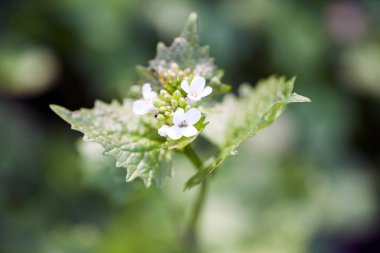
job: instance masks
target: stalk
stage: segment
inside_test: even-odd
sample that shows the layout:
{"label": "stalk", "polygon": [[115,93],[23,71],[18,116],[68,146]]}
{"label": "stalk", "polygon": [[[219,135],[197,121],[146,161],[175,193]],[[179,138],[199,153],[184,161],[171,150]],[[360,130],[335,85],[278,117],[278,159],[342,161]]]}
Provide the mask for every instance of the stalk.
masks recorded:
{"label": "stalk", "polygon": [[[199,222],[202,210],[205,202],[207,191],[207,182],[205,179],[200,185],[192,210],[189,221],[185,229],[183,236],[183,245],[186,253],[200,253],[200,249],[198,232],[199,228]],[[202,169],[202,162],[199,157],[195,152],[189,144],[183,150],[184,153],[193,164],[195,168],[199,171]]]}

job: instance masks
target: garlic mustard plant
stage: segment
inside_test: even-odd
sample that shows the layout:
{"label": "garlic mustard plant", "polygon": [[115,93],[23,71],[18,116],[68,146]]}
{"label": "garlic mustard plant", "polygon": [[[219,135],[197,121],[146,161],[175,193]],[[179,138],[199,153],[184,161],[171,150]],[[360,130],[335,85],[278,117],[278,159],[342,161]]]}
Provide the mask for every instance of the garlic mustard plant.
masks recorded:
{"label": "garlic mustard plant", "polygon": [[[73,129],[83,132],[85,141],[100,143],[104,149],[104,154],[115,157],[117,167],[126,168],[126,182],[140,177],[147,187],[155,182],[158,187],[162,187],[168,178],[173,175],[171,163],[174,152],[184,154],[195,166],[196,172],[186,183],[185,188],[189,189],[200,184],[200,190],[185,237],[192,241],[192,245],[196,245],[195,230],[205,193],[206,183],[222,165],[225,159],[234,154],[241,143],[272,123],[279,117],[287,104],[297,102],[311,102],[308,98],[293,93],[294,78],[290,79],[273,76],[261,81],[254,88],[242,85],[237,95],[226,93],[230,90],[229,85],[222,83],[223,71],[214,64],[214,59],[209,56],[209,47],[199,45],[197,15],[192,13],[181,35],[169,46],[159,43],[157,47],[157,54],[147,67],[137,66],[139,79],[136,83],[141,91],[141,97],[137,99],[125,98],[122,102],[114,101],[109,104],[97,101],[93,109],[82,109],[72,112],[60,106],[52,105],[52,110],[69,123]],[[217,153],[205,161],[201,160],[191,145],[198,137],[205,138],[216,147]]]}
{"label": "garlic mustard plant", "polygon": [[271,123],[280,115],[286,104],[297,102],[309,102],[308,98],[292,93],[294,80],[281,77],[271,77],[258,83],[254,88],[242,87],[239,96],[224,93],[229,92],[229,85],[223,84],[221,80],[223,73],[214,63],[214,59],[209,56],[209,47],[199,45],[197,14],[191,14],[183,33],[168,47],[160,42],[157,47],[157,54],[147,67],[138,66],[137,70],[140,78],[137,82],[141,91],[141,97],[137,99],[124,98],[123,102],[114,101],[110,104],[97,101],[93,109],[83,109],[72,112],[62,107],[55,105],[50,106],[58,115],[71,124],[72,128],[84,133],[84,140],[101,143],[105,150],[104,154],[115,156],[117,167],[124,167],[127,171],[127,182],[140,177],[148,187],[154,182],[161,187],[172,174],[171,162],[174,149],[186,154],[191,148],[191,143],[200,135],[215,145],[219,151],[215,156],[204,162],[199,162],[197,172],[186,184],[186,188],[190,188],[208,179],[230,154],[234,154],[240,143]]}

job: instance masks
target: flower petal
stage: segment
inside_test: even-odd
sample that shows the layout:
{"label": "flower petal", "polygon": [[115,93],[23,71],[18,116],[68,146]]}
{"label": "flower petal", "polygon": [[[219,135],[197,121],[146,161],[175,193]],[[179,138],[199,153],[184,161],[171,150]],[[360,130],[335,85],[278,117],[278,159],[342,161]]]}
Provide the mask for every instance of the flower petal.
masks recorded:
{"label": "flower petal", "polygon": [[144,97],[152,91],[151,84],[147,83],[145,83],[142,87],[142,94],[145,99],[147,99]]}
{"label": "flower petal", "polygon": [[190,137],[195,135],[199,132],[198,131],[194,126],[189,126],[185,128],[183,128],[181,129],[182,133],[182,135],[186,137]]}
{"label": "flower petal", "polygon": [[168,137],[174,140],[180,139],[182,137],[182,133],[181,129],[177,126],[171,126],[173,127],[169,127],[166,131],[166,135],[167,133]]}
{"label": "flower petal", "polygon": [[186,120],[186,117],[183,109],[182,108],[178,108],[175,112],[173,118],[173,123],[176,125],[178,125],[182,122]]}
{"label": "flower petal", "polygon": [[200,94],[203,90],[205,86],[205,79],[203,77],[199,76],[194,76],[194,77],[191,82],[190,87],[190,91],[193,93]]}
{"label": "flower petal", "polygon": [[157,93],[153,91],[152,92],[151,84],[147,83],[145,83],[142,87],[142,94],[145,100],[151,100],[156,99],[157,95]]}
{"label": "flower petal", "polygon": [[157,97],[157,93],[153,91],[151,92],[150,93],[146,95],[145,99],[150,100],[148,101],[152,101],[156,99]]}
{"label": "flower petal", "polygon": [[187,95],[188,101],[190,104],[190,105],[194,104],[194,102],[201,100],[201,97],[199,96],[193,96],[190,94]]}
{"label": "flower petal", "polygon": [[193,125],[198,122],[201,117],[201,113],[196,109],[194,108],[189,109],[185,114],[186,118],[186,120],[187,124],[189,125]]}
{"label": "flower petal", "polygon": [[144,100],[138,100],[134,102],[132,108],[134,113],[139,115],[143,115],[149,112],[151,108],[151,105]]}
{"label": "flower petal", "polygon": [[205,87],[205,89],[200,93],[202,94],[199,94],[200,99],[201,98],[207,96],[212,93],[212,88],[209,86]]}
{"label": "flower petal", "polygon": [[163,137],[167,137],[167,132],[170,127],[166,125],[164,125],[158,129],[158,134]]}
{"label": "flower petal", "polygon": [[185,92],[189,94],[190,92],[190,87],[188,83],[188,81],[189,80],[185,79],[181,82],[181,87]]}

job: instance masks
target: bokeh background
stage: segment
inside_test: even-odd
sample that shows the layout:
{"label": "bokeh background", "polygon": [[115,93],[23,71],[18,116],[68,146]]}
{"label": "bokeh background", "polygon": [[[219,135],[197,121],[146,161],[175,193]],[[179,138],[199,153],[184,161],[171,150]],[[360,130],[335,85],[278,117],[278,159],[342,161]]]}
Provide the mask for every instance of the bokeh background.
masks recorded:
{"label": "bokeh background", "polygon": [[140,181],[124,183],[125,171],[114,167],[113,158],[100,156],[101,149],[96,145],[81,142],[81,134],[74,132],[47,107],[51,102],[72,109],[92,106],[96,98],[107,102],[127,96],[128,88],[136,81],[135,64],[145,65],[154,56],[156,43],[162,41],[168,44],[181,30],[190,12],[195,11],[199,14],[201,42],[209,45],[218,65],[226,70],[224,80],[235,88],[244,81],[252,83],[271,74],[297,76],[296,92],[312,99],[312,104],[291,105],[275,124],[244,144],[239,150],[239,155],[229,158],[210,185],[210,193],[202,219],[201,238],[204,252],[233,253],[257,252],[264,253],[308,252],[323,253],[380,252],[379,201],[380,131],[380,0],[351,1],[253,0],[174,1],[169,0],[4,0],[0,4],[0,252],[4,253],[181,252],[178,238],[188,213],[194,190],[183,192],[182,187],[193,171],[190,164],[180,155],[175,162],[175,175],[163,189],[146,189]]}

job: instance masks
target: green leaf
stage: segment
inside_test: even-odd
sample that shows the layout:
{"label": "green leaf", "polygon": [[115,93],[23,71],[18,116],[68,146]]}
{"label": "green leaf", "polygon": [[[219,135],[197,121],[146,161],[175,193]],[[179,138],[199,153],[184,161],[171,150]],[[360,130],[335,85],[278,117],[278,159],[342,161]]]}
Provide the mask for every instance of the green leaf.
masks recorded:
{"label": "green leaf", "polygon": [[62,107],[55,105],[51,105],[51,109],[66,121],[72,125],[72,129],[80,131],[84,134],[84,140],[87,141],[100,143],[104,148],[104,154],[114,156],[116,160],[116,166],[127,168],[127,173],[126,180],[131,181],[138,177],[142,179],[147,187],[150,186],[153,180],[158,186],[162,186],[168,177],[172,176],[171,163],[171,155],[165,143],[165,139],[160,137],[157,133],[157,130],[152,128],[149,122],[144,122],[144,117],[138,117],[132,113],[132,102],[126,99],[123,104],[115,101],[109,104],[97,101],[93,109],[83,109],[72,112]]}
{"label": "green leaf", "polygon": [[176,62],[181,69],[189,68],[194,71],[194,73],[202,76],[208,79],[210,79],[216,75],[215,71],[218,70],[214,64],[214,59],[209,56],[209,46],[200,46],[199,41],[197,19],[197,15],[193,12],[189,17],[189,18],[185,27],[180,37],[175,38],[172,44],[168,48],[161,42],[157,44],[157,53],[156,58],[150,61],[150,67],[157,72],[159,69],[166,70],[170,69],[170,65]]}
{"label": "green leaf", "polygon": [[236,154],[236,150],[243,141],[253,136],[260,130],[272,124],[280,115],[284,109],[286,104],[297,102],[311,102],[308,98],[292,93],[295,79],[287,80],[283,77],[271,77],[262,81],[253,89],[245,85],[242,86],[239,93],[239,98],[231,94],[226,96],[223,102],[215,109],[213,113],[209,113],[207,118],[210,122],[203,134],[218,147],[220,151],[216,158],[211,159],[205,164],[204,168],[190,179],[186,184],[186,188],[190,188],[198,184],[204,180],[218,168],[228,156]]}

